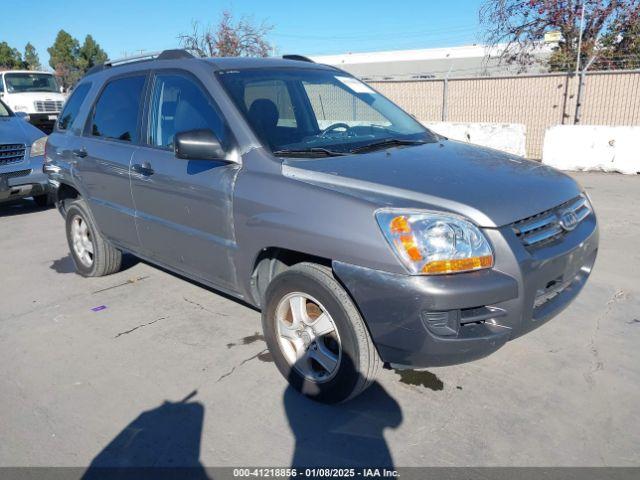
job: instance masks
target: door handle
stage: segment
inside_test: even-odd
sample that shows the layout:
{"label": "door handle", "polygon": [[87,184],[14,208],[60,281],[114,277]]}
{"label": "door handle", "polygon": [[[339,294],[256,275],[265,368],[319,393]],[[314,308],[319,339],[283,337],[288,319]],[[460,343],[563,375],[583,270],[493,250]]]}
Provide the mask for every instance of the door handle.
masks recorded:
{"label": "door handle", "polygon": [[87,157],[88,153],[86,149],[83,147],[81,148],[72,150],[72,154],[76,157],[83,158]]}
{"label": "door handle", "polygon": [[154,172],[149,162],[145,162],[141,164],[133,164],[132,166],[132,170],[137,173],[145,176],[149,176],[153,174]]}

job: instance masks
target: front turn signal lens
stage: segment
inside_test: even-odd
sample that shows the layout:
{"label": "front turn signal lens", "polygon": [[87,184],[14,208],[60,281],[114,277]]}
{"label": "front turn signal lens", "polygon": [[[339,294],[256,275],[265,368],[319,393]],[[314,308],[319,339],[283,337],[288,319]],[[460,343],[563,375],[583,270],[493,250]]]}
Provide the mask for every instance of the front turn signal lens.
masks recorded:
{"label": "front turn signal lens", "polygon": [[426,274],[444,274],[465,271],[469,271],[493,267],[493,256],[484,256],[482,257],[474,257],[465,259],[443,260],[436,260],[424,265],[422,272]]}

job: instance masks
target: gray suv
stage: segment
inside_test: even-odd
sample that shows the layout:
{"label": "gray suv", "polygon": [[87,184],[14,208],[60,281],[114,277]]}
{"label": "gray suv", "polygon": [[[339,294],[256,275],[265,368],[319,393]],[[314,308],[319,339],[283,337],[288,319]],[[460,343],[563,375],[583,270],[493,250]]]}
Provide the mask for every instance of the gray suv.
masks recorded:
{"label": "gray suv", "polygon": [[97,67],[77,85],[48,141],[45,168],[57,193],[57,205],[65,218],[69,247],[78,272],[85,276],[102,276],[118,271],[124,251],[261,308],[265,340],[280,371],[297,390],[321,402],[339,402],[353,397],[368,387],[382,364],[399,368],[449,365],[481,358],[554,317],[578,295],[592,270],[598,247],[597,223],[589,198],[572,178],[546,166],[492,150],[455,142],[434,134],[375,90],[341,70],[297,58],[269,59],[227,58],[197,59],[182,51],[167,51],[154,58]]}

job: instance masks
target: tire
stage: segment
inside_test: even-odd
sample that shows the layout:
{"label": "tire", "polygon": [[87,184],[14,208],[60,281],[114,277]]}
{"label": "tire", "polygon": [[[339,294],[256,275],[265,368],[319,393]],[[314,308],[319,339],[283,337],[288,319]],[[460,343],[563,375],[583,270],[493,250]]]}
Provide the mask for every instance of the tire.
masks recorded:
{"label": "tire", "polygon": [[53,195],[49,194],[41,194],[43,195],[38,195],[33,197],[33,199],[37,206],[43,208],[52,206],[54,204],[54,200]]}
{"label": "tire", "polygon": [[[334,277],[330,268],[312,263],[300,263],[277,275],[270,283],[265,294],[265,301],[262,313],[262,324],[266,343],[277,367],[293,388],[312,399],[324,403],[339,403],[354,398],[372,384],[382,364],[362,317],[348,294]],[[336,330],[321,336],[314,336],[328,325],[324,312]],[[303,312],[301,316],[309,321],[303,325],[295,320],[294,309]],[[304,334],[310,328],[314,331],[310,335]],[[294,328],[296,324],[302,326],[302,330]],[[315,358],[323,358],[319,364]],[[325,365],[332,366],[336,362],[332,370]],[[330,357],[331,362],[324,361]]]}
{"label": "tire", "polygon": [[[98,277],[107,275],[120,271],[122,256],[121,252],[110,244],[100,233],[97,228],[86,203],[83,199],[76,199],[66,205],[66,231],[69,248],[77,272],[81,275],[87,277]],[[77,249],[74,245],[74,225],[86,234],[80,236],[83,240]],[[86,255],[81,255],[83,248]]]}

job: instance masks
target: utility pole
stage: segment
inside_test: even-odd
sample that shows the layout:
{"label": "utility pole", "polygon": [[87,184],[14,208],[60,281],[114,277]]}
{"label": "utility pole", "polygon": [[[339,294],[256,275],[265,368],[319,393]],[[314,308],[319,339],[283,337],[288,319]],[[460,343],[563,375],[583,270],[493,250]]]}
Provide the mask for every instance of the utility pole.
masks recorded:
{"label": "utility pole", "polygon": [[585,11],[585,0],[582,0],[582,5],[580,25],[578,43],[576,63],[576,68],[575,72],[576,76],[580,73],[580,61],[582,42],[583,30]]}
{"label": "utility pole", "polygon": [[585,67],[581,72],[579,77],[579,81],[577,94],[576,99],[576,108],[574,120],[574,124],[579,124],[581,119],[582,99],[584,92],[584,88],[586,81],[586,75],[587,71],[590,67],[595,59],[596,59],[597,55],[593,55]]}
{"label": "utility pole", "polygon": [[444,79],[443,86],[443,93],[442,116],[442,121],[445,122],[448,120],[448,87],[449,77],[453,68],[453,64],[451,64],[449,69]]}

